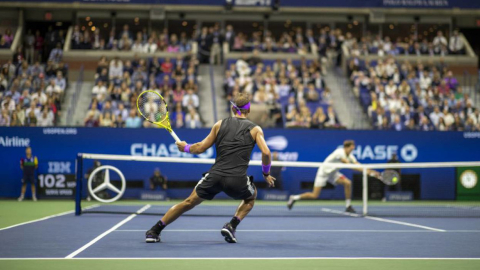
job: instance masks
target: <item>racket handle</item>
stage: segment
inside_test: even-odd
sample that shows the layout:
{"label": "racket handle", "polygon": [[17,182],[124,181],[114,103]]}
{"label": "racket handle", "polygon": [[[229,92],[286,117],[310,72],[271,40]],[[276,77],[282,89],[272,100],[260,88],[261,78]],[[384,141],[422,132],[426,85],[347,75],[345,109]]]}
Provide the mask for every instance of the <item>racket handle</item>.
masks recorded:
{"label": "racket handle", "polygon": [[180,142],[181,141],[174,131],[172,131],[174,130],[170,131],[171,136],[175,139],[176,142]]}

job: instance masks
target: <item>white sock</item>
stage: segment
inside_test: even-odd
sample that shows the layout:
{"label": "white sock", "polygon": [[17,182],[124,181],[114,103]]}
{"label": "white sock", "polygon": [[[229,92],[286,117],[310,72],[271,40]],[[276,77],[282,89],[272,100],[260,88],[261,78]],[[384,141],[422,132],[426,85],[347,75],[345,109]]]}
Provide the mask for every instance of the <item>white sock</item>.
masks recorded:
{"label": "white sock", "polygon": [[351,204],[351,199],[346,199],[346,207],[349,207]]}
{"label": "white sock", "polygon": [[296,200],[300,200],[300,195],[295,195],[291,197],[293,198],[292,199],[296,201]]}

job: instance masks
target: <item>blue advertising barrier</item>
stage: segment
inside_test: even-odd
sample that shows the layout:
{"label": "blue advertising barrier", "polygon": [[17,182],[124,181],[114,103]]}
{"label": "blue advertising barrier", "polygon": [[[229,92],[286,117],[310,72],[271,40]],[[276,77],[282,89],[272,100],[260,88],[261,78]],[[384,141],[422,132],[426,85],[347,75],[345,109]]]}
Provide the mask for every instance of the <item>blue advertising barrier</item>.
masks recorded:
{"label": "blue advertising barrier", "polygon": [[[91,153],[175,157],[192,157],[192,155],[178,151],[170,135],[161,129],[69,128],[47,128],[1,127],[0,132],[0,197],[19,197],[21,173],[19,161],[25,155],[25,146],[31,146],[39,161],[38,175],[43,175],[39,182],[46,192],[54,192],[46,188],[71,188],[72,177],[75,173],[75,160],[78,153]],[[354,139],[357,145],[354,154],[361,163],[385,163],[392,153],[397,153],[401,162],[480,161],[480,133],[444,132],[423,132],[306,130],[269,129],[264,131],[266,140],[272,151],[278,151],[280,160],[291,161],[321,161],[347,139]],[[157,166],[170,181],[198,181],[201,177],[200,173],[208,170],[209,165],[185,164],[176,163],[160,164],[149,162],[144,163],[121,161],[104,162],[119,168],[127,178],[143,181],[147,181]],[[455,167],[441,169],[404,169],[401,173],[420,174],[421,199],[455,199]],[[316,170],[312,168],[287,168],[283,172],[284,189],[296,193],[302,191],[301,182],[313,182]],[[200,141],[209,133],[209,129],[199,129],[193,130],[181,129],[176,132],[181,139],[191,143]],[[342,198],[343,192],[342,187],[322,192],[322,198]],[[255,182],[263,181],[259,167],[251,167],[248,172],[256,178]],[[196,158],[215,158],[215,152],[213,147]],[[261,153],[256,147],[252,154],[252,159],[261,159]],[[85,171],[92,166],[93,161],[87,159],[84,163]],[[177,195],[186,196],[191,191],[182,189]],[[341,170],[350,179],[353,174],[351,170]],[[66,190],[60,190],[60,195],[70,196]]]}
{"label": "blue advertising barrier", "polygon": [[[319,7],[330,8],[334,7],[345,8],[445,8],[480,9],[480,1],[472,0],[338,0],[334,1],[328,0],[280,0],[280,7]],[[97,4],[138,4],[161,5],[197,5],[222,6],[226,4],[226,0],[204,0],[200,1],[192,0],[28,0],[28,2],[50,2],[71,3],[75,2]],[[239,6],[272,6],[274,0],[234,0],[232,5]],[[17,2],[10,0],[0,0],[0,2]]]}

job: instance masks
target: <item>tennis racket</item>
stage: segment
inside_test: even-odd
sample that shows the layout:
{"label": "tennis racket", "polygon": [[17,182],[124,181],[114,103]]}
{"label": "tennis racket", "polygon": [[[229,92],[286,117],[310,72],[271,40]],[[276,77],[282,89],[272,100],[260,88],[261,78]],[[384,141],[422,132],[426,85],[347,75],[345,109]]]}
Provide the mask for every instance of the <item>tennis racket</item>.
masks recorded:
{"label": "tennis racket", "polygon": [[398,172],[394,170],[386,170],[381,173],[379,178],[378,179],[387,185],[393,185],[397,184],[400,179],[400,176]]}
{"label": "tennis racket", "polygon": [[142,117],[153,124],[166,129],[175,140],[176,142],[180,142],[180,140],[171,127],[168,109],[167,104],[162,96],[158,92],[151,90],[146,90],[139,95],[137,99],[137,108]]}

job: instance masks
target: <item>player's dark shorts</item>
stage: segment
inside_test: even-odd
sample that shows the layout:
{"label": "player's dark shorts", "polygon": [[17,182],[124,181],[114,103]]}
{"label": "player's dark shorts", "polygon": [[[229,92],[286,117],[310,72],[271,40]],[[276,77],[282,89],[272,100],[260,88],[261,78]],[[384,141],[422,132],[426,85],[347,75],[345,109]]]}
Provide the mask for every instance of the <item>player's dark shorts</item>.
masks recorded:
{"label": "player's dark shorts", "polygon": [[22,184],[30,183],[31,184],[35,184],[35,179],[34,175],[30,176],[28,175],[24,175],[22,179]]}
{"label": "player's dark shorts", "polygon": [[251,197],[255,194],[256,187],[253,183],[253,177],[243,176],[245,177],[223,176],[207,173],[206,172],[201,180],[200,180],[195,188],[197,195],[201,198],[207,200],[212,200],[218,193],[223,192],[232,198],[238,200],[242,200],[247,199]]}

